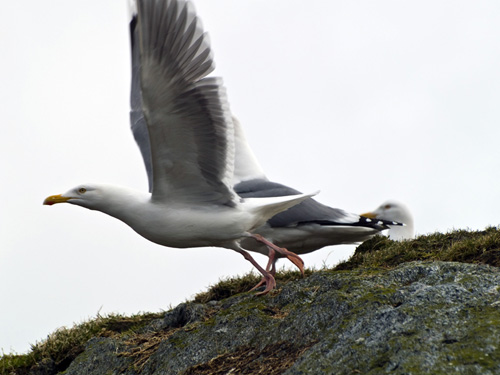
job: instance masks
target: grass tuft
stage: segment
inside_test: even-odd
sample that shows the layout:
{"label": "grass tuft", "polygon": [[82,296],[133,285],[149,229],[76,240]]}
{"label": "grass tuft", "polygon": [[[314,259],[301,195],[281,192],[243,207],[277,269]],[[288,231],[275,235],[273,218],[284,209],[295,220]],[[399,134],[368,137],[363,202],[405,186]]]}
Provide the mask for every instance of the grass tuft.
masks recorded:
{"label": "grass tuft", "polygon": [[468,263],[487,264],[494,266],[500,266],[500,229],[493,227],[489,227],[482,231],[455,230],[448,233],[436,233],[425,236],[420,236],[415,239],[399,242],[394,241],[382,236],[377,236],[361,244],[350,259],[336,266],[334,270],[351,270],[357,268],[393,268],[402,263],[413,261],[452,261]]}
{"label": "grass tuft", "polygon": [[69,365],[84,349],[86,342],[93,337],[109,337],[127,332],[131,333],[155,319],[163,317],[164,313],[149,313],[147,314],[140,314],[129,317],[114,314],[106,316],[97,315],[95,319],[78,324],[70,328],[63,327],[50,334],[46,339],[31,346],[31,351],[27,354],[13,354],[3,355],[0,359],[0,375],[23,375],[32,373],[34,369],[42,367],[51,369],[47,373],[57,373],[65,370]]}
{"label": "grass tuft", "polygon": [[[261,276],[254,273],[255,272],[251,272],[244,275],[220,280],[217,284],[210,286],[208,290],[195,295],[194,302],[201,303],[206,303],[213,300],[219,301],[237,294],[247,292],[257,284],[261,280]],[[279,284],[285,284],[291,281],[298,280],[303,277],[298,270],[283,270],[277,271],[275,278],[279,288]],[[316,270],[312,269],[304,269],[304,276],[306,277],[311,275]]]}

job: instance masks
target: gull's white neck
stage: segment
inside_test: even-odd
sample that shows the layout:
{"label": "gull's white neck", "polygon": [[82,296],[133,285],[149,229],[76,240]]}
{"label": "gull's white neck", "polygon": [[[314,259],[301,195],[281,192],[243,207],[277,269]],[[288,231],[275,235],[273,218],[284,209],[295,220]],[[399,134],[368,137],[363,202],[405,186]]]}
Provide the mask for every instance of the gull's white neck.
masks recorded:
{"label": "gull's white neck", "polygon": [[414,237],[414,226],[412,221],[409,223],[405,223],[405,225],[403,226],[390,226],[388,233],[389,238],[393,240],[400,241],[406,239],[410,239]]}
{"label": "gull's white neck", "polygon": [[94,202],[94,206],[88,207],[88,208],[97,210],[120,220],[128,224],[129,225],[137,219],[137,216],[141,214],[145,206],[147,206],[151,198],[150,193],[143,192],[128,188],[119,186],[105,185],[100,192],[100,197]]}

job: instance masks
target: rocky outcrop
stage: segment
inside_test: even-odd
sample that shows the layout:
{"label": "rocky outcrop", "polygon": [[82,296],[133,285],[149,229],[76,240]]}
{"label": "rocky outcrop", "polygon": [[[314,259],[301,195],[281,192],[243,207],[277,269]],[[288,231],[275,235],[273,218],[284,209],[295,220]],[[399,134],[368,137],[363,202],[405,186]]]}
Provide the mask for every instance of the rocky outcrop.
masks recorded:
{"label": "rocky outcrop", "polygon": [[0,357],[0,375],[53,375],[57,374],[82,375],[250,374],[336,374],[500,374],[500,237],[500,229],[492,227],[476,232],[460,230],[423,236],[410,241],[394,242],[382,237],[376,237],[363,243],[349,260],[332,269],[318,271],[306,270],[306,278],[300,278],[298,272],[281,272],[277,274],[278,289],[264,296],[257,296],[252,292],[245,292],[260,279],[252,274],[222,281],[205,292],[165,313],[150,313],[126,317],[118,315],[101,316],[73,327],[58,329],[24,355],[9,354]]}
{"label": "rocky outcrop", "polygon": [[71,375],[148,374],[375,374],[500,374],[500,273],[498,267],[452,262],[416,262],[405,263],[389,270],[362,269],[346,271],[319,271],[304,279],[288,283],[278,290],[260,298],[251,293],[243,293],[218,301],[182,304],[139,330],[109,337],[93,337],[86,345],[85,350],[72,361],[64,374]]}

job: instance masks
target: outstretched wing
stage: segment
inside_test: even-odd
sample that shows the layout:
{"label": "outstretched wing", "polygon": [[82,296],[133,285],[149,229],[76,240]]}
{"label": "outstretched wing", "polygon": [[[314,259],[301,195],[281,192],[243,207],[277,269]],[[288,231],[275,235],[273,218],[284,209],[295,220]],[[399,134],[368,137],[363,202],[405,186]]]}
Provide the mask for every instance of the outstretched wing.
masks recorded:
{"label": "outstretched wing", "polygon": [[137,12],[131,22],[132,60],[131,125],[145,163],[153,199],[158,200],[181,201],[216,204],[231,204],[235,195],[231,187],[234,165],[234,130],[224,88],[220,78],[206,77],[213,69],[213,64],[209,41],[190,3],[182,0],[137,0]]}
{"label": "outstretched wing", "polygon": [[257,179],[268,180],[264,172],[247,141],[243,130],[238,120],[233,116],[234,133],[235,143],[235,152],[234,173],[232,186],[234,186],[244,181]]}

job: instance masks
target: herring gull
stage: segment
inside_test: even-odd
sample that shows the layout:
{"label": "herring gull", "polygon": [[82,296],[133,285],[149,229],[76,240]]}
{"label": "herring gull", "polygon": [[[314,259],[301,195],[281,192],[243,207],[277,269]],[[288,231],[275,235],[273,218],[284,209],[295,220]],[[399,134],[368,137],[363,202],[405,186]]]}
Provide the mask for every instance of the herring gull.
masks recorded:
{"label": "herring gull", "polygon": [[[397,225],[401,224],[381,219],[375,220],[325,205],[311,198],[308,198],[301,203],[274,216],[256,231],[277,245],[297,254],[306,254],[327,246],[343,244],[355,244],[360,243],[388,228],[388,224]],[[233,118],[235,133],[235,168],[233,184],[236,192],[243,198],[270,197],[299,194],[300,192],[292,188],[268,179],[248,143],[243,130],[238,120]],[[266,269],[274,274],[276,270],[275,263],[282,254],[276,254],[273,250],[254,241],[250,242],[246,238],[243,242],[246,249],[266,255],[270,258]]]}
{"label": "herring gull", "polygon": [[243,241],[249,240],[257,242],[287,257],[303,271],[303,262],[298,256],[276,246],[260,235],[257,229],[273,216],[309,198],[312,194],[280,194],[261,197],[239,197],[233,188],[234,158],[234,128],[224,87],[220,78],[206,76],[214,69],[209,42],[190,3],[183,0],[138,0],[130,25],[132,50],[131,129],[142,154],[149,180],[149,193],[136,191],[128,188],[102,184],[82,184],[63,194],[50,196],[43,203],[49,205],[65,202],[102,212],[121,220],[146,239],[164,246],[180,248],[215,246],[231,249],[240,253],[262,273],[266,286],[263,295],[275,287],[275,280],[271,273],[260,266],[244,248]]}
{"label": "herring gull", "polygon": [[381,219],[391,221],[396,221],[404,224],[403,226],[399,225],[393,225],[389,224],[389,229],[387,233],[388,237],[393,240],[400,241],[414,238],[415,233],[414,230],[414,222],[413,217],[408,207],[403,203],[393,200],[388,200],[380,205],[376,210],[361,214],[362,216],[377,220]]}

